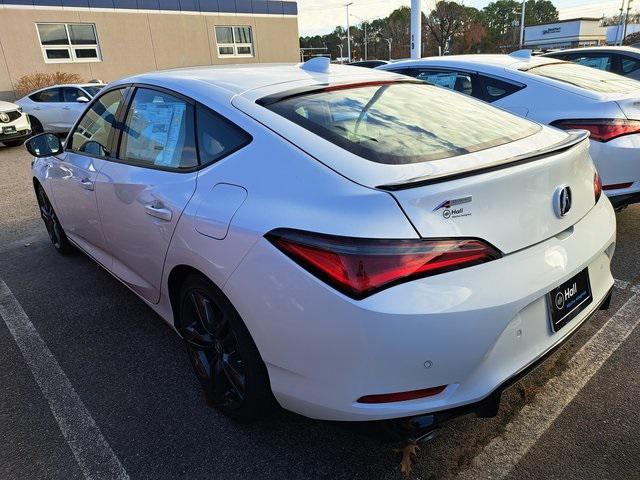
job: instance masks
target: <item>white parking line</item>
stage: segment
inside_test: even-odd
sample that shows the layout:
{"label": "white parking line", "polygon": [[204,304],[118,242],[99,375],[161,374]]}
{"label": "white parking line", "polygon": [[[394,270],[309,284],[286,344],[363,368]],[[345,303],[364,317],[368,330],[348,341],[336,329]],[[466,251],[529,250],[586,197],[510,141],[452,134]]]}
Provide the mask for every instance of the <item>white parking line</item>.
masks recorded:
{"label": "white parking line", "polygon": [[121,480],[130,479],[121,463],[106,441],[97,425],[53,355],[6,284],[0,278],[0,313],[49,405],[52,413],[85,478],[89,480],[116,479]]}
{"label": "white parking line", "polygon": [[571,401],[640,323],[640,292],[637,287],[621,281],[618,285],[635,292],[618,311],[603,325],[599,331],[588,340],[569,362],[567,369],[560,375],[549,380],[542,391],[537,394],[533,402],[523,407],[520,413],[507,425],[504,433],[491,441],[474,459],[470,468],[460,473],[457,478],[464,480],[477,479],[485,479],[498,480],[507,477],[519,461],[548,429]]}

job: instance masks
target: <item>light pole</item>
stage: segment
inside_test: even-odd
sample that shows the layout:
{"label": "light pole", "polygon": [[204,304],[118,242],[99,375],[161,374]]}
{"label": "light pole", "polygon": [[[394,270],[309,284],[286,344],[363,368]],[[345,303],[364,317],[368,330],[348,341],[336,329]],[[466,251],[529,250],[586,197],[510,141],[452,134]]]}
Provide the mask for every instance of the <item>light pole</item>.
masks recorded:
{"label": "light pole", "polygon": [[351,45],[350,32],[349,11],[349,6],[353,4],[353,2],[352,2],[345,4],[347,17],[347,47],[348,53],[347,51],[348,60],[349,64],[351,61]]}
{"label": "light pole", "polygon": [[623,45],[627,32],[627,27],[628,19],[631,7],[631,4],[633,0],[628,0],[626,12],[624,20],[624,24],[622,40],[621,40],[620,44]]}
{"label": "light pole", "polygon": [[343,58],[344,60],[343,53],[343,46],[344,45],[340,44],[338,46],[340,50],[340,63],[344,63]]}
{"label": "light pole", "polygon": [[411,0],[411,5],[411,59],[421,59],[421,28],[422,24],[421,9],[421,0]]}
{"label": "light pole", "polygon": [[361,21],[364,29],[364,60],[368,60],[368,45],[367,26],[367,22],[361,18],[353,14],[350,15]]}
{"label": "light pole", "polygon": [[388,44],[389,52],[389,61],[391,61],[392,43],[392,39],[388,38],[383,39],[386,40]]}
{"label": "light pole", "polygon": [[520,29],[520,48],[522,49],[524,44],[525,22],[525,14],[526,0],[522,0],[521,16]]}

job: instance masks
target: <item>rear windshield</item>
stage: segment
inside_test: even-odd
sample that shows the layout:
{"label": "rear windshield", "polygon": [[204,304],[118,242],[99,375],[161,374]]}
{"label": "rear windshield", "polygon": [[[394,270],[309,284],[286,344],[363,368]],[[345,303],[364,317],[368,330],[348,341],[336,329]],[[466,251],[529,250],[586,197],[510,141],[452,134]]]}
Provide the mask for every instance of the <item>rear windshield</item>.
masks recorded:
{"label": "rear windshield", "polygon": [[640,84],[636,80],[628,79],[622,76],[605,71],[568,62],[554,63],[525,68],[527,72],[544,77],[549,78],[563,82],[595,92],[606,93],[628,93],[640,89]]}
{"label": "rear windshield", "polygon": [[407,164],[452,157],[512,142],[536,133],[541,127],[534,123],[518,117],[467,96],[418,82],[398,82],[376,85],[371,84],[322,90],[283,99],[266,107],[339,146],[355,154],[374,162],[390,164]]}

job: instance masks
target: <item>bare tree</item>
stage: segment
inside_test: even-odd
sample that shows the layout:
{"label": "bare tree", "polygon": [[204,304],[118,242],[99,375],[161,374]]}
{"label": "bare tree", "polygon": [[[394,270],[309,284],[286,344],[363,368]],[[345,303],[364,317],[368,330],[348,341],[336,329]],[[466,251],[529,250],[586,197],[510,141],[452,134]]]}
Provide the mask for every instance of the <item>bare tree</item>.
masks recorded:
{"label": "bare tree", "polygon": [[465,7],[453,1],[440,0],[426,19],[426,25],[432,38],[436,45],[444,51],[448,43],[452,37],[462,32],[465,24]]}

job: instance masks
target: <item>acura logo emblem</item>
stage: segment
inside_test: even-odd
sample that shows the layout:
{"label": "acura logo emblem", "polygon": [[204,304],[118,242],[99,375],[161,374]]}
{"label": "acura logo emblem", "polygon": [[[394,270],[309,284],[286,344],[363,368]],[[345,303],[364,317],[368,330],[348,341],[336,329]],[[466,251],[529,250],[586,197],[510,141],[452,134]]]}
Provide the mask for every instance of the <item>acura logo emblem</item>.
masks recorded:
{"label": "acura logo emblem", "polygon": [[0,114],[0,121],[4,123],[8,123],[10,120],[10,116],[3,112],[1,113]]}
{"label": "acura logo emblem", "polygon": [[553,201],[555,214],[559,218],[566,216],[570,210],[572,206],[572,192],[570,187],[566,185],[558,187],[555,193]]}

